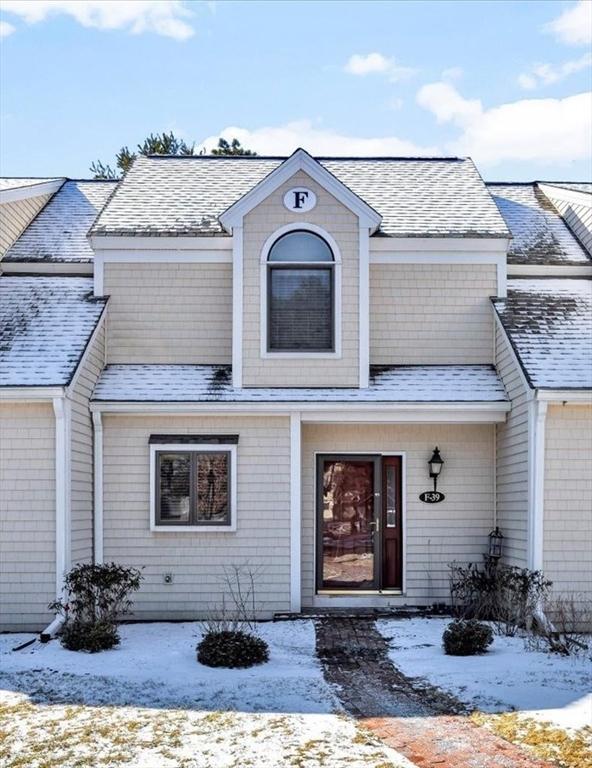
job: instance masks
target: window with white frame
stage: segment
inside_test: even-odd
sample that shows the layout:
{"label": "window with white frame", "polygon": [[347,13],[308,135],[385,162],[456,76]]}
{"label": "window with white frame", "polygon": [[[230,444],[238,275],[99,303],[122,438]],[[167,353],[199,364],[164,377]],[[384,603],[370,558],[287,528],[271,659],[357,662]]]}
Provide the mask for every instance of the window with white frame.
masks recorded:
{"label": "window with white frame", "polygon": [[171,442],[151,437],[152,499],[152,527],[156,529],[173,529],[234,530],[236,526],[235,500],[236,496],[236,444],[204,443],[198,438],[187,437],[183,442]]}
{"label": "window with white frame", "polygon": [[270,249],[267,258],[267,351],[284,353],[335,352],[335,258],[330,246],[321,236],[306,230],[293,230],[279,237]]}

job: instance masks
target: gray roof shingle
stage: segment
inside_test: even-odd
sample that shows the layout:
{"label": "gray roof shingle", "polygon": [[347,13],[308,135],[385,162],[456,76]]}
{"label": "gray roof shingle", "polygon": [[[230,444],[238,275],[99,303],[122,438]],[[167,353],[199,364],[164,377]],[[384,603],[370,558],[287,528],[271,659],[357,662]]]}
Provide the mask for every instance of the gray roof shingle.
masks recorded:
{"label": "gray roof shingle", "polygon": [[549,199],[534,184],[488,183],[488,187],[513,236],[508,249],[508,264],[559,265],[590,265],[590,258],[578,241],[573,235]]}
{"label": "gray roof shingle", "polygon": [[106,299],[92,299],[92,278],[2,275],[0,279],[0,387],[35,386],[63,386],[69,383],[77,367],[81,357],[105,307]]}
{"label": "gray roof shingle", "polygon": [[[509,237],[507,228],[471,160],[455,158],[428,159],[424,158],[317,158],[322,165],[383,217],[379,234],[392,237],[469,236]],[[164,236],[225,235],[217,219],[223,212],[282,163],[285,158],[197,156],[193,157],[141,156],[136,160],[99,216],[91,231],[92,235],[139,235]]]}
{"label": "gray roof shingle", "polygon": [[527,378],[533,388],[550,389],[592,389],[592,280],[584,279],[561,278],[557,279],[512,279],[508,281],[508,298],[493,299],[496,311],[520,362]]}
{"label": "gray roof shingle", "polygon": [[93,401],[157,402],[207,402],[252,403],[313,402],[344,403],[449,402],[505,402],[507,398],[504,388],[493,367],[484,365],[420,366],[386,366],[372,369],[370,385],[367,389],[345,388],[251,388],[233,389],[231,381],[231,370],[229,366],[202,365],[128,364],[107,365],[94,389]]}
{"label": "gray roof shingle", "polygon": [[41,261],[58,262],[91,262],[94,255],[87,238],[87,233],[100,210],[116,186],[114,181],[67,181],[42,210],[9,249],[4,257],[4,261],[33,262]]}

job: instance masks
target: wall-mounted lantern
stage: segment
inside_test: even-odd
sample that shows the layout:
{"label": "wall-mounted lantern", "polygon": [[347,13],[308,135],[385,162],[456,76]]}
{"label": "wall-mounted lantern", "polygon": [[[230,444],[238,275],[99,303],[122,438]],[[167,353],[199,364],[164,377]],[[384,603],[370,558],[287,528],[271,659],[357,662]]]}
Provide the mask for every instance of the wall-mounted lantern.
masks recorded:
{"label": "wall-mounted lantern", "polygon": [[489,533],[489,557],[494,559],[498,559],[502,557],[503,541],[503,535],[497,525],[494,530]]}
{"label": "wall-mounted lantern", "polygon": [[441,472],[444,461],[441,457],[438,446],[437,448],[436,446],[428,463],[429,469],[429,475],[434,481],[434,493],[437,489],[437,479]]}

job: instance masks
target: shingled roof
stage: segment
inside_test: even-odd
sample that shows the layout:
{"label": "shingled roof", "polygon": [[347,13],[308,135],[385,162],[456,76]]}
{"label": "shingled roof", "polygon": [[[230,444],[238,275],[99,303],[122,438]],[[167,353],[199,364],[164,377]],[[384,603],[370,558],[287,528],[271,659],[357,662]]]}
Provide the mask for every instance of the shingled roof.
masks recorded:
{"label": "shingled roof", "polygon": [[[509,237],[508,230],[472,161],[458,158],[316,158],[325,168],[382,216],[382,224],[378,234],[393,237]],[[267,157],[227,157],[195,156],[191,157],[139,156],[99,216],[91,231],[92,235],[194,236],[226,235],[217,219],[222,213],[280,165],[287,158]]]}
{"label": "shingled roof", "polygon": [[0,387],[65,386],[70,382],[92,334],[104,310],[106,299],[92,299],[92,278],[3,275],[0,279]]}
{"label": "shingled roof", "polygon": [[592,389],[592,280],[564,278],[558,279],[542,279],[512,279],[508,281],[508,298],[493,299],[495,309],[531,387],[539,389]]}
{"label": "shingled roof", "polygon": [[96,217],[117,184],[112,181],[66,181],[60,189],[9,249],[4,257],[4,261],[31,262],[45,261],[52,262],[91,262],[94,255],[88,242],[87,233]]}
{"label": "shingled roof", "polygon": [[232,388],[230,366],[203,365],[129,364],[112,364],[104,369],[93,393],[93,401],[155,402],[195,402],[278,403],[292,402],[363,403],[464,402],[481,403],[506,402],[507,398],[503,385],[492,366],[482,365],[420,366],[387,366],[371,369],[370,385],[367,389],[351,388]]}
{"label": "shingled roof", "polygon": [[508,264],[557,265],[571,265],[580,266],[591,265],[590,257],[574,236],[552,203],[534,183],[525,184],[511,183],[488,183],[487,186],[493,197],[512,234],[508,252]]}

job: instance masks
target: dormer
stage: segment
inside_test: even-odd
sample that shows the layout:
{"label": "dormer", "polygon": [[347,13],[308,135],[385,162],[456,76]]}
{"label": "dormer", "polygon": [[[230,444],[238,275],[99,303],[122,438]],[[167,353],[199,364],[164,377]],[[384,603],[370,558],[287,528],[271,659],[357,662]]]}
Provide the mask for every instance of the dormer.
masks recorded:
{"label": "dormer", "polygon": [[235,386],[279,387],[286,386],[367,386],[369,365],[368,346],[369,237],[380,227],[381,217],[377,212],[303,150],[299,149],[219,217],[220,223],[233,237],[233,381]]}

